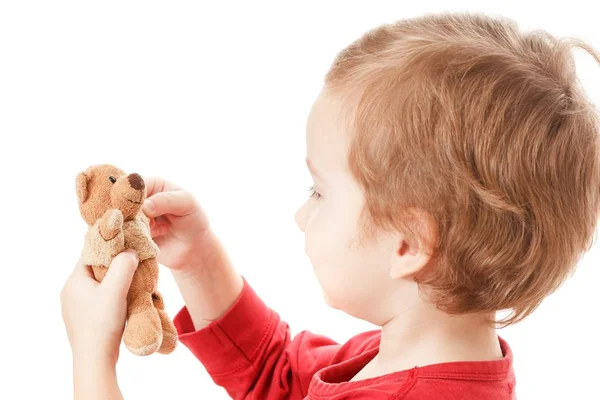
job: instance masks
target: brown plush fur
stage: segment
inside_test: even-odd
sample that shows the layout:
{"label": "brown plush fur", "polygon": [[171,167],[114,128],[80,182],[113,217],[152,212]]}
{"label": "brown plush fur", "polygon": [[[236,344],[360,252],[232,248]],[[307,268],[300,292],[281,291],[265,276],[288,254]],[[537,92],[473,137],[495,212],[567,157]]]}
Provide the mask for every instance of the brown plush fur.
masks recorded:
{"label": "brown plush fur", "polygon": [[76,189],[80,212],[89,227],[85,237],[82,259],[86,265],[91,265],[96,279],[101,282],[114,256],[126,249],[135,249],[140,260],[127,296],[127,322],[123,336],[124,343],[131,352],[138,355],[148,355],[157,351],[163,354],[171,353],[175,349],[177,340],[177,332],[171,320],[165,312],[162,297],[157,290],[158,272],[158,263],[156,257],[160,251],[150,236],[149,220],[140,209],[146,197],[146,189],[142,178],[137,174],[127,174],[119,168],[107,164],[91,166],[76,176]]}

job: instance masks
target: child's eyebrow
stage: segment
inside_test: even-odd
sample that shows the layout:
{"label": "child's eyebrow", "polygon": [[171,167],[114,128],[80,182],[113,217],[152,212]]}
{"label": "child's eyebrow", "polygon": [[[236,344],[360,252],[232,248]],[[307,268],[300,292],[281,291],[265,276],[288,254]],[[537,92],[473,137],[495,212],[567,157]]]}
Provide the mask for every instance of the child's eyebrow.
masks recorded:
{"label": "child's eyebrow", "polygon": [[311,162],[307,157],[306,159],[306,163],[309,170],[314,177],[318,177],[322,179],[324,178],[314,169],[314,168]]}

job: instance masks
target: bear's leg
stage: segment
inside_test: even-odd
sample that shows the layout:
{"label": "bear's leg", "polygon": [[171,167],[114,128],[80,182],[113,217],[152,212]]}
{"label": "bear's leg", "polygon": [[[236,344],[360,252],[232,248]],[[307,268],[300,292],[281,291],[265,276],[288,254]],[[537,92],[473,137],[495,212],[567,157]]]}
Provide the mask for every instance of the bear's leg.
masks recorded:
{"label": "bear's leg", "polygon": [[158,265],[150,259],[140,262],[134,274],[131,286],[128,293],[127,316],[127,323],[124,330],[123,339],[126,346],[131,352],[137,355],[148,355],[157,351],[162,343],[163,338],[161,321],[158,313],[153,304],[152,295],[156,288]]}
{"label": "bear's leg", "polygon": [[172,321],[169,317],[165,310],[164,302],[161,294],[156,290],[152,295],[154,305],[159,315],[161,322],[163,333],[163,340],[158,352],[162,354],[168,354],[173,352],[176,347],[178,338],[176,329]]}

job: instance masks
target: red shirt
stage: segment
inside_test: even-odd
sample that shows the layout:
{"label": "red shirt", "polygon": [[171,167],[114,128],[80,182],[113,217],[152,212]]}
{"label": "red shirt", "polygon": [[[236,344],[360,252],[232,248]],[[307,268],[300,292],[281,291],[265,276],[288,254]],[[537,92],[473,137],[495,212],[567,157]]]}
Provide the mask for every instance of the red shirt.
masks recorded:
{"label": "red shirt", "polygon": [[325,336],[303,331],[291,339],[288,324],[281,320],[278,314],[264,304],[244,278],[244,286],[239,297],[223,316],[206,327],[196,331],[186,307],[182,308],[173,320],[180,340],[204,366],[216,384],[222,386],[232,398],[265,400],[286,399],[340,400],[345,399],[468,400],[515,400],[515,378],[512,366],[512,354],[507,342],[497,336],[505,358],[499,360],[470,362],[448,362],[413,368],[363,380],[349,382],[378,352],[381,330],[363,332],[340,344]]}

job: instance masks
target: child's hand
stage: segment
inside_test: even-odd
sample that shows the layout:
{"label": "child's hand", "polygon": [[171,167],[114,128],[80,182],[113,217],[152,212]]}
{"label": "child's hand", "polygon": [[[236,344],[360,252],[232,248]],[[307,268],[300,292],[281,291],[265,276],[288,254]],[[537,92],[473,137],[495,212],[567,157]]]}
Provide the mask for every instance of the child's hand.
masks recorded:
{"label": "child's hand", "polygon": [[147,198],[143,206],[143,211],[150,219],[150,226],[153,239],[160,248],[158,259],[160,263],[174,270],[182,271],[193,266],[195,260],[202,259],[202,251],[205,250],[209,228],[208,218],[198,203],[190,193],[161,178],[152,177],[144,178],[147,189]]}
{"label": "child's hand", "polygon": [[67,280],[61,292],[61,303],[62,313],[69,341],[72,348],[74,360],[83,359],[116,364],[126,318],[127,300],[127,294],[135,271],[138,264],[138,258],[133,250],[127,250],[117,255],[113,260],[102,282],[98,284],[90,267],[85,265],[79,260],[74,270]]}
{"label": "child's hand", "polygon": [[201,329],[224,314],[239,296],[243,287],[243,278],[237,272],[217,236],[210,230],[207,216],[191,194],[160,178],[144,178],[148,196],[142,209],[150,219],[152,237],[160,249],[158,261],[171,269],[194,325],[195,329]]}

